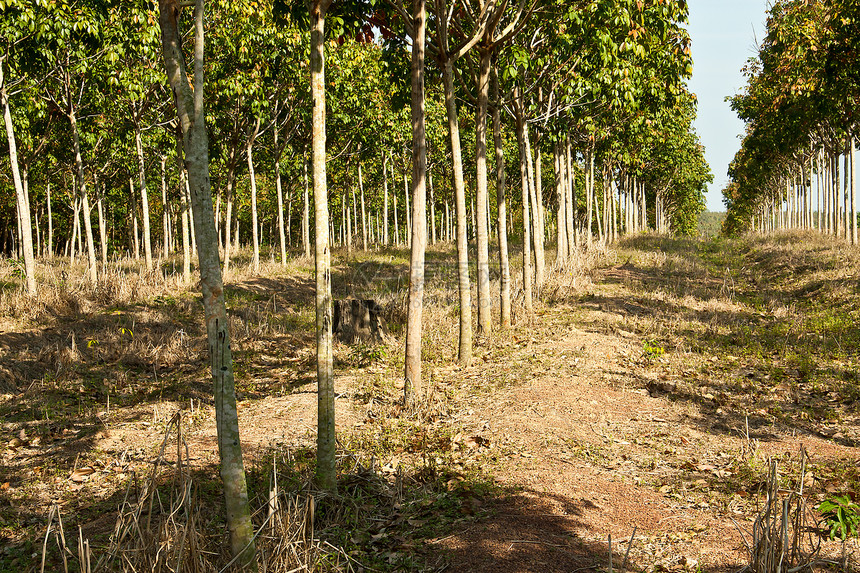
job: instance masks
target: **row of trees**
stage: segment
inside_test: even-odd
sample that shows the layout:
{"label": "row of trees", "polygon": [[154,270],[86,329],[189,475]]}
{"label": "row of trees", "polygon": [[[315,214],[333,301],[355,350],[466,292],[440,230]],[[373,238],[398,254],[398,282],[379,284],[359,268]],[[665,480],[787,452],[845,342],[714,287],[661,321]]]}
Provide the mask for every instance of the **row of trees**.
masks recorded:
{"label": "row of trees", "polygon": [[[521,240],[526,318],[547,274],[547,238],[555,235],[557,263],[562,265],[577,248],[646,228],[690,232],[703,205],[703,189],[710,176],[692,126],[696,98],[684,87],[692,69],[684,1],[609,0],[429,3],[315,1],[268,5],[251,0],[185,3],[87,3],[74,0],[1,0],[3,47],[0,82],[11,178],[0,182],[15,198],[16,226],[4,230],[23,260],[29,292],[37,291],[36,254],[86,257],[87,278],[96,284],[110,256],[141,255],[148,271],[159,272],[159,261],[181,250],[186,278],[196,247],[210,348],[223,476],[234,555],[251,568],[255,557],[241,459],[223,285],[238,244],[250,240],[255,271],[265,246],[285,264],[292,244],[315,256],[319,419],[317,476],[322,488],[335,489],[332,351],[331,251],[336,237],[347,249],[404,242],[411,250],[404,389],[407,404],[421,396],[421,323],[424,253],[428,237],[457,243],[460,302],[459,360],[469,363],[473,345],[469,233],[475,241],[478,334],[490,336],[493,326],[489,268],[491,231],[495,231],[500,269],[499,326],[511,326],[509,238]],[[508,182],[519,174],[520,190],[508,196]]]}
{"label": "row of trees", "polygon": [[854,58],[860,39],[857,0],[782,0],[774,3],[768,13],[767,34],[756,57],[744,69],[749,83],[743,93],[731,98],[732,107],[746,123],[746,132],[741,148],[728,170],[732,180],[724,193],[729,212],[723,231],[734,233],[752,229],[763,231],[788,228],[815,229],[857,242],[857,221],[855,191],[855,153],[858,123],[856,115],[860,85]]}

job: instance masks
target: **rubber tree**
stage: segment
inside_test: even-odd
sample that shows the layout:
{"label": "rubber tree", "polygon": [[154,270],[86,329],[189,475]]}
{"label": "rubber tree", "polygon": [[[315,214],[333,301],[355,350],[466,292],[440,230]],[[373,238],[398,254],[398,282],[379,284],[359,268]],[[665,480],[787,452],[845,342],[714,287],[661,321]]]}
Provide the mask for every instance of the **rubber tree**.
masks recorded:
{"label": "rubber tree", "polygon": [[[115,103],[125,108],[132,127],[138,180],[142,211],[144,253],[146,269],[151,272],[154,268],[149,189],[146,173],[146,157],[151,156],[152,151],[144,140],[144,133],[161,132],[157,128],[165,114],[166,95],[163,91],[164,75],[159,66],[160,51],[158,28],[153,25],[157,16],[153,8],[136,2],[111,9],[107,26],[111,35],[103,61],[107,68],[103,73],[107,80]],[[163,204],[164,213],[169,207]],[[155,147],[160,147],[160,140]]]}
{"label": "rubber tree", "polygon": [[407,331],[406,336],[404,400],[406,404],[414,403],[416,398],[423,395],[421,371],[421,348],[425,251],[427,239],[426,226],[426,187],[427,165],[424,89],[424,72],[427,16],[425,0],[413,0],[412,9],[414,30],[411,54],[411,110],[412,132],[412,207],[410,280],[407,315]]}
{"label": "rubber tree", "polygon": [[487,154],[487,137],[491,66],[492,60],[496,51],[502,49],[522,30],[531,10],[525,0],[520,0],[515,6],[510,6],[507,0],[499,2],[479,2],[476,8],[482,9],[486,16],[486,21],[476,50],[478,63],[478,71],[476,75],[476,92],[477,96],[476,117],[476,216],[477,261],[478,335],[486,335],[490,334],[492,322],[490,292],[489,259],[489,229],[488,212],[489,208]]}
{"label": "rubber tree", "polygon": [[215,228],[209,176],[208,135],[205,122],[204,95],[204,0],[196,0],[194,9],[193,86],[188,82],[189,74],[182,48],[182,35],[179,28],[180,6],[176,0],[159,0],[159,17],[165,66],[182,131],[185,162],[191,194],[206,326],[215,398],[217,434],[220,459],[220,471],[224,489],[227,521],[232,553],[241,567],[249,571],[256,571],[256,554],[240,440],[229,327],[219,258],[217,232]]}
{"label": "rubber tree", "polygon": [[[22,4],[18,6],[9,6],[4,8],[0,22],[0,30],[2,37],[3,52],[0,56],[0,99],[7,139],[8,151],[16,197],[16,212],[23,257],[25,285],[27,292],[31,295],[37,294],[37,285],[35,277],[35,260],[32,233],[32,220],[30,210],[30,202],[20,171],[16,137],[10,104],[7,71],[13,63],[19,45],[28,41],[29,33],[23,29],[21,15],[25,14],[34,19],[33,8]],[[22,77],[15,82],[19,83],[26,78]]]}
{"label": "rubber tree", "polygon": [[[97,282],[98,275],[92,229],[90,208],[83,156],[81,127],[79,122],[82,115],[99,107],[99,96],[93,85],[98,85],[104,78],[99,76],[97,67],[104,51],[98,49],[105,34],[103,27],[107,15],[98,7],[75,5],[70,5],[67,12],[69,20],[60,20],[65,28],[66,39],[50,60],[50,66],[41,84],[43,98],[50,102],[68,120],[72,138],[75,167],[75,196],[80,198],[85,225],[88,261],[88,279],[93,284]],[[59,20],[61,14],[55,12]]]}
{"label": "rubber tree", "polygon": [[7,60],[3,56],[0,60],[0,105],[2,105],[4,122],[6,130],[10,163],[12,169],[13,181],[16,193],[16,209],[24,262],[25,282],[27,292],[32,296],[38,292],[35,277],[35,262],[32,233],[32,227],[29,200],[25,192],[19,168],[16,142],[9,101],[5,83],[5,75],[4,68]]}
{"label": "rubber tree", "polygon": [[317,370],[318,414],[316,475],[319,486],[328,491],[336,491],[334,386],[333,365],[331,266],[326,158],[326,107],[324,42],[325,38],[325,18],[332,0],[310,0],[308,6],[311,22],[310,80],[313,106],[312,117],[312,172],[315,225],[315,255]]}

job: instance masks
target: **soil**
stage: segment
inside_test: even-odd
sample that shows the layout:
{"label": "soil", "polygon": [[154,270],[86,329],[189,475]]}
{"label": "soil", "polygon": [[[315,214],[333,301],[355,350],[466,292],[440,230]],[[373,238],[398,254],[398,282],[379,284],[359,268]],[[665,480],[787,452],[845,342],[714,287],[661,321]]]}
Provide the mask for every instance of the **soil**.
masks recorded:
{"label": "soil", "polygon": [[[672,297],[673,310],[642,298],[642,291],[658,292],[659,267],[629,260],[598,267],[575,288],[576,300],[541,307],[532,327],[522,323],[512,332],[479,342],[475,363],[465,369],[441,360],[428,360],[427,371],[437,394],[446,397],[447,410],[432,422],[449,433],[452,446],[495,483],[501,493],[469,497],[450,533],[426,541],[424,555],[437,554],[446,571],[499,573],[602,570],[610,567],[654,571],[735,571],[748,563],[745,543],[764,494],[755,482],[766,470],[768,458],[779,459],[788,473],[802,446],[818,465],[858,465],[853,423],[829,432],[826,427],[769,415],[757,393],[728,395],[721,383],[744,376],[745,364],[738,363],[729,375],[716,366],[727,358],[685,348],[677,342],[688,313],[729,312],[742,304],[726,299],[718,304],[708,297]],[[86,504],[77,496],[102,496],[103,507],[114,507],[122,492],[116,488],[136,464],[148,464],[173,412],[181,408],[192,422],[186,434],[193,466],[203,469],[218,465],[213,414],[203,389],[175,399],[99,412],[95,419],[51,429],[51,436],[14,445],[11,440],[23,430],[32,435],[35,424],[9,418],[2,426],[10,441],[4,455],[3,502],[18,507],[19,518],[37,530],[48,506],[57,502],[69,513]],[[269,395],[261,389],[241,393],[239,412],[243,443],[250,468],[275,446],[314,446],[316,399],[312,377],[285,373],[288,367],[310,361],[307,338],[278,353],[276,345],[257,347],[251,372],[267,381],[288,382],[288,391]],[[374,402],[363,397],[368,379],[376,377],[397,385],[396,363],[339,368],[337,408],[338,434],[350,434],[373,422]],[[95,512],[81,523],[87,531],[109,530],[113,520]],[[92,479],[69,481],[84,461],[96,471]],[[273,280],[268,288],[256,285],[262,299],[284,293]],[[829,484],[812,479],[809,489],[819,500]],[[675,324],[675,331],[642,325],[657,315],[661,325]],[[701,281],[715,292],[720,282],[710,274]],[[828,541],[824,553],[838,557],[840,546]],[[185,380],[204,372],[198,363]],[[348,355],[351,350],[340,345],[338,355]],[[266,356],[282,356],[268,364]],[[8,395],[6,407],[18,398]]]}

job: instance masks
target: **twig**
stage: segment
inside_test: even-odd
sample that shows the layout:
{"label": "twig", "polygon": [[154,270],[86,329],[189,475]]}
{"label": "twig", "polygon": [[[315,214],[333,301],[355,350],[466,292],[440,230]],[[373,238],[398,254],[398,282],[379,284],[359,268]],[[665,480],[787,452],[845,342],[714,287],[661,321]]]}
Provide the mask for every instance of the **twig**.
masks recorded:
{"label": "twig", "polygon": [[531,540],[513,540],[508,541],[511,545],[508,549],[511,550],[514,544],[535,544],[542,545],[550,547],[559,548],[563,548],[563,545],[553,544],[541,541]]}
{"label": "twig", "polygon": [[620,573],[624,573],[625,571],[628,558],[634,539],[637,529],[635,525],[624,557],[620,571]]}
{"label": "twig", "polygon": [[612,544],[611,531],[608,535],[608,539],[609,559],[609,573],[613,573],[613,561]]}
{"label": "twig", "polygon": [[730,516],[730,518],[733,522],[737,529],[747,549],[749,557],[752,558],[752,550],[749,543],[748,543],[742,530],[737,522],[734,518]]}

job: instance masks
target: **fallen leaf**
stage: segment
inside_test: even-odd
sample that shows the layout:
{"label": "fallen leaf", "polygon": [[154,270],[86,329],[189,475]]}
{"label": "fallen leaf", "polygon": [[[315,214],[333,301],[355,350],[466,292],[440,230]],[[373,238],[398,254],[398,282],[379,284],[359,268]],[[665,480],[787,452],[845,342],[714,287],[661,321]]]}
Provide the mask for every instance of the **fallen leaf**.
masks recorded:
{"label": "fallen leaf", "polygon": [[91,467],[81,467],[71,473],[70,478],[73,482],[79,483],[83,482],[87,480],[89,476],[95,473],[95,469]]}
{"label": "fallen leaf", "polygon": [[489,444],[489,440],[480,436],[472,436],[465,438],[463,443],[470,449],[478,448]]}

